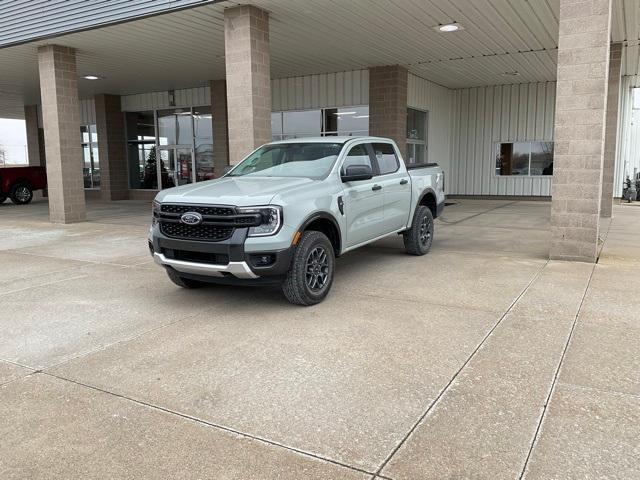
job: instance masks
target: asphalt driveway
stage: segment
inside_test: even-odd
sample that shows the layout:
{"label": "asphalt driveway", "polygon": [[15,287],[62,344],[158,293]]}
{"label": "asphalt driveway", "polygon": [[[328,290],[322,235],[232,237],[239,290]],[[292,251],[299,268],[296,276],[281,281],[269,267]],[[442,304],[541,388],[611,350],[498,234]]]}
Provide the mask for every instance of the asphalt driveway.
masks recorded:
{"label": "asphalt driveway", "polygon": [[602,230],[606,239],[598,265],[547,261],[549,202],[455,200],[438,222],[432,253],[418,258],[404,255],[400,238],[391,238],[339,258],[334,286],[327,301],[310,309],[288,305],[278,290],[216,286],[192,291],[176,288],[149,258],[146,242],[150,206],[143,202],[90,203],[90,222],[60,227],[47,223],[46,202],[22,207],[0,204],[0,471],[1,479],[101,478],[330,479],[390,478],[394,479],[639,478],[640,472],[640,297],[632,290],[640,263],[640,207],[616,207],[614,220]]}

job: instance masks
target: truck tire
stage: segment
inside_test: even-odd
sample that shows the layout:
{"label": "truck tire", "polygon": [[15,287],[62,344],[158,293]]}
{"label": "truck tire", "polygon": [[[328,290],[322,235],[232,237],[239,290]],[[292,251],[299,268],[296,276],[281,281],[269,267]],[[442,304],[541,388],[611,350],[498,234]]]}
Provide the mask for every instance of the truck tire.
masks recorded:
{"label": "truck tire", "polygon": [[169,278],[174,284],[180,287],[188,289],[200,288],[206,285],[205,283],[190,279],[182,277],[178,274],[175,270],[167,268],[166,270]]}
{"label": "truck tire", "polygon": [[0,194],[0,204],[4,203],[7,200],[7,196],[4,194]]}
{"label": "truck tire", "polygon": [[288,301],[293,304],[307,306],[313,305],[322,301],[330,291],[334,276],[335,264],[335,258],[332,244],[325,234],[317,231],[307,231],[302,236],[295,250],[290,269],[282,286],[283,292]]}
{"label": "truck tire", "polygon": [[10,197],[13,203],[17,205],[21,205],[30,203],[33,197],[33,192],[29,185],[25,183],[17,183],[12,186],[10,192]]}
{"label": "truck tire", "polygon": [[431,210],[425,206],[417,206],[414,215],[410,229],[403,233],[403,237],[405,249],[408,254],[420,256],[428,253],[432,245],[434,230],[434,222]]}

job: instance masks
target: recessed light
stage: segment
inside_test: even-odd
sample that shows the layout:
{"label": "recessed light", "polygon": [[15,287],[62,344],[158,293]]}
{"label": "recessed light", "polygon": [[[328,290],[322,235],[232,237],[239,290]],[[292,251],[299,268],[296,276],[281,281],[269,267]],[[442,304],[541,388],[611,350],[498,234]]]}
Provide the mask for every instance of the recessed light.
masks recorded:
{"label": "recessed light", "polygon": [[500,75],[507,77],[510,76],[518,76],[521,74],[517,71],[511,71],[509,72],[505,72]]}
{"label": "recessed light", "polygon": [[438,31],[446,33],[453,32],[457,31],[462,29],[462,27],[459,23],[455,22],[447,24],[442,24],[435,27]]}
{"label": "recessed light", "polygon": [[84,75],[82,78],[89,80],[99,80],[100,78],[99,76],[93,75],[89,74],[91,75]]}

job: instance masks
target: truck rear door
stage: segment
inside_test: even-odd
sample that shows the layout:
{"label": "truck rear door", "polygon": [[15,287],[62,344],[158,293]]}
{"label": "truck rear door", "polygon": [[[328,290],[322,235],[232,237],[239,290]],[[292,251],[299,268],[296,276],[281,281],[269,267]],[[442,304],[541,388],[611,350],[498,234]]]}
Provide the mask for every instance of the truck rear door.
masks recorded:
{"label": "truck rear door", "polygon": [[384,193],[384,222],[386,230],[384,233],[396,231],[403,228],[407,225],[411,202],[411,184],[409,176],[396,153],[394,146],[390,143],[373,143],[371,146],[375,160],[377,164],[379,175],[375,177],[376,183],[381,186]]}

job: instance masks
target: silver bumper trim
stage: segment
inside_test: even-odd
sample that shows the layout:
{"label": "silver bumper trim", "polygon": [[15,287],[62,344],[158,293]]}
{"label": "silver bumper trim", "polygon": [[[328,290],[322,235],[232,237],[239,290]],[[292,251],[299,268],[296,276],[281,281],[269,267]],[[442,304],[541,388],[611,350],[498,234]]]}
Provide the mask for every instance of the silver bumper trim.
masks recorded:
{"label": "silver bumper trim", "polygon": [[164,254],[155,252],[153,256],[155,263],[164,266],[169,266],[180,272],[209,276],[222,277],[224,273],[229,273],[238,278],[250,279],[259,278],[250,269],[246,262],[230,262],[226,265],[220,265],[197,263],[167,258]]}

